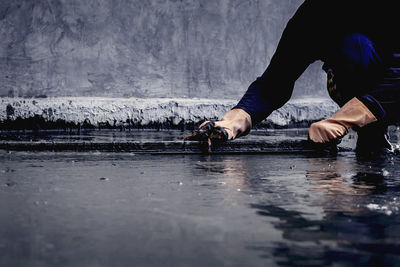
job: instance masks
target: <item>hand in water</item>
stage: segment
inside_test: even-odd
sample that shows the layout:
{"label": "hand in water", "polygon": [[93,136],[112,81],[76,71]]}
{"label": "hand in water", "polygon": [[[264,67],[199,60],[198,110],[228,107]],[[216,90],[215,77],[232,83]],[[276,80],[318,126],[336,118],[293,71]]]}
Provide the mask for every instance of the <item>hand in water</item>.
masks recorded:
{"label": "hand in water", "polygon": [[184,138],[183,141],[196,141],[219,142],[223,142],[228,140],[228,133],[224,128],[220,126],[216,126],[214,122],[210,121],[207,121],[200,125],[199,129],[192,134]]}
{"label": "hand in water", "polygon": [[220,126],[216,126],[214,122],[210,121],[207,121],[200,125],[200,126],[198,130],[192,134],[184,138],[183,141],[202,141],[207,142],[207,149],[208,153],[211,153],[211,147],[213,142],[222,142],[227,141],[229,136],[227,132],[224,128]]}

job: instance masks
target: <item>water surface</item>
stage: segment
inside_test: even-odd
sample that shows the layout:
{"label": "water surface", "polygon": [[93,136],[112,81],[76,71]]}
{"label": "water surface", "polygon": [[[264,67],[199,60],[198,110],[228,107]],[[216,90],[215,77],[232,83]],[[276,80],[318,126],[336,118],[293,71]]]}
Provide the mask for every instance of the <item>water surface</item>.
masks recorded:
{"label": "water surface", "polygon": [[399,156],[384,156],[372,159],[356,157],[353,152],[340,153],[336,156],[281,155],[138,155],[131,153],[67,152],[0,152],[0,266],[239,266],[322,265],[326,266],[356,264],[400,265],[400,201]]}

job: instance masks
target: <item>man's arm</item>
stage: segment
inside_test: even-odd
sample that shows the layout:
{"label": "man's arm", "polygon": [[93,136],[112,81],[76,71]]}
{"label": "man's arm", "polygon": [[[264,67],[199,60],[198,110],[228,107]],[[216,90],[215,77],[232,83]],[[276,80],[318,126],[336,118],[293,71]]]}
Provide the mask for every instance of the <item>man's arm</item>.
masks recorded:
{"label": "man's arm", "polygon": [[245,94],[236,106],[232,110],[228,111],[220,121],[203,123],[195,134],[188,136],[183,140],[231,140],[249,133],[251,127],[264,119],[273,111],[281,107],[290,99],[295,82],[308,66],[317,59],[319,58],[320,36],[315,33],[318,28],[318,18],[321,14],[323,5],[320,0],[306,0],[298,9],[295,14],[288,22],[280,40],[277,48],[268,67],[261,77],[252,83]]}
{"label": "man's arm", "polygon": [[270,113],[284,105],[290,98],[296,81],[309,65],[319,58],[320,39],[317,35],[316,30],[316,25],[321,22],[318,19],[318,13],[321,12],[320,5],[314,0],[308,0],[302,4],[288,23],[279,42],[277,49],[273,56],[269,65],[264,74],[251,84],[247,91],[234,109],[242,109],[251,116],[253,126],[270,115]]}

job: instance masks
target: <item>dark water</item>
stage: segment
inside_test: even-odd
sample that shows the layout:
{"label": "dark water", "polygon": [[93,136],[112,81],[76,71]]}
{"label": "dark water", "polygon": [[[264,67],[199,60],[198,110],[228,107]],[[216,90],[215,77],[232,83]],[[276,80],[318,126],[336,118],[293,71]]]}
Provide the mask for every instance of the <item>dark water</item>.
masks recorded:
{"label": "dark water", "polygon": [[118,153],[92,153],[12,152],[0,151],[0,266],[272,266],[315,265],[319,266],[364,265],[400,265],[400,157],[384,156],[375,159],[357,158],[353,152],[343,152],[334,157],[316,157],[301,155],[189,155],[161,156]]}

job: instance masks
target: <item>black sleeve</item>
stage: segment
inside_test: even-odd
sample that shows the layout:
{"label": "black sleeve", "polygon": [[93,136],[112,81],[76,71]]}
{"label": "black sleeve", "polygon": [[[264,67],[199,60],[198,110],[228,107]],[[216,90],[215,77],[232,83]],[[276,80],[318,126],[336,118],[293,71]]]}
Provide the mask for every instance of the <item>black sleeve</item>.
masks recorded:
{"label": "black sleeve", "polygon": [[306,0],[299,8],[294,15],[289,21],[282,35],[277,48],[265,72],[252,83],[245,94],[239,102],[234,108],[242,109],[251,115],[253,125],[257,124],[268,116],[273,111],[281,107],[290,99],[295,82],[299,77],[311,63],[318,59],[318,24],[319,23],[317,14],[319,14],[318,6],[318,0]]}
{"label": "black sleeve", "polygon": [[386,75],[381,83],[373,90],[357,98],[363,102],[374,115],[380,121],[387,125],[396,124],[400,123],[400,63],[397,67],[389,68],[393,75],[390,76]]}

